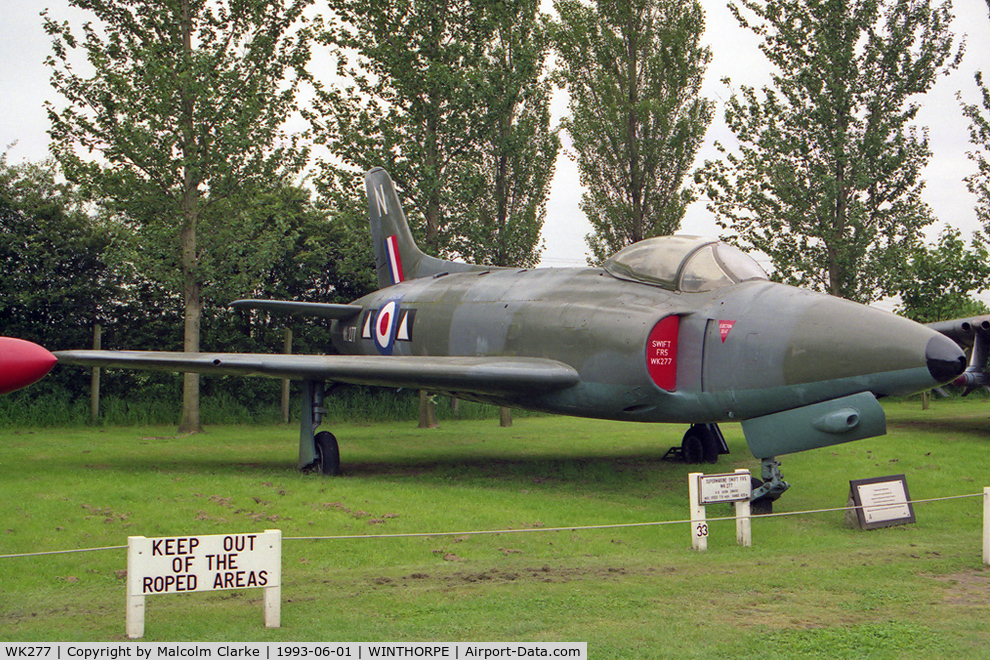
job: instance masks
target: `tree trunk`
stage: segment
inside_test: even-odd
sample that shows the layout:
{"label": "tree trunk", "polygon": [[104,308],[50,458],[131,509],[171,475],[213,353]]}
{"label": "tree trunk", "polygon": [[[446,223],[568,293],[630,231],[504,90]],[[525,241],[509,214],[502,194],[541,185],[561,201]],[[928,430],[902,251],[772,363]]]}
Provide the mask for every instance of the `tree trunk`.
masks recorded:
{"label": "tree trunk", "polygon": [[[202,310],[200,288],[195,276],[195,226],[185,226],[181,232],[184,305],[184,337],[183,350],[188,353],[198,353],[200,346],[200,325]],[[179,433],[196,433],[201,432],[199,387],[200,383],[199,373],[185,373],[183,381],[183,398],[182,415],[179,427]]]}
{"label": "tree trunk", "polygon": [[[184,179],[181,203],[182,224],[180,234],[182,284],[184,303],[184,352],[198,353],[200,349],[200,325],[202,310],[201,290],[198,269],[197,233],[200,187],[203,179],[199,164],[200,154],[195,135],[195,98],[191,89],[185,83],[180,93],[181,113],[180,125],[181,137],[180,143],[184,158],[183,175]],[[183,381],[183,407],[179,433],[197,433],[202,431],[200,416],[200,375],[193,373],[185,373]],[[182,23],[183,49],[187,65],[192,66],[192,9],[190,0],[182,0]]]}
{"label": "tree trunk", "polygon": [[511,408],[505,407],[500,407],[500,427],[504,428],[508,428],[512,426],[512,413]]}

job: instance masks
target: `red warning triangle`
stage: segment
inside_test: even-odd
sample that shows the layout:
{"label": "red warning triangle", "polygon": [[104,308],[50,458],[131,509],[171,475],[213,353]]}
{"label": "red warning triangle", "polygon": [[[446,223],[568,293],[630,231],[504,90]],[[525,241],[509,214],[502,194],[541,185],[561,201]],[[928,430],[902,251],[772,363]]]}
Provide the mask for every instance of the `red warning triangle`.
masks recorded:
{"label": "red warning triangle", "polygon": [[722,343],[724,344],[736,321],[732,320],[719,320],[719,330]]}

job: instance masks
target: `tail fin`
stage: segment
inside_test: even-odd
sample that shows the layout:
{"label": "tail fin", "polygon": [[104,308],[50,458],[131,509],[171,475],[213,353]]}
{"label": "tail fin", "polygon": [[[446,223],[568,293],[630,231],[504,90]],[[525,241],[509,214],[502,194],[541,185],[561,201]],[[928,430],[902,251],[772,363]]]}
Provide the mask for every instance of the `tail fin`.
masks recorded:
{"label": "tail fin", "polygon": [[417,246],[412,236],[391,179],[383,168],[375,168],[367,173],[365,177],[369,208],[370,229],[375,253],[375,264],[379,288],[384,288],[406,280],[428,277],[442,273],[458,272],[482,269],[466,263],[445,261],[425,254]]}

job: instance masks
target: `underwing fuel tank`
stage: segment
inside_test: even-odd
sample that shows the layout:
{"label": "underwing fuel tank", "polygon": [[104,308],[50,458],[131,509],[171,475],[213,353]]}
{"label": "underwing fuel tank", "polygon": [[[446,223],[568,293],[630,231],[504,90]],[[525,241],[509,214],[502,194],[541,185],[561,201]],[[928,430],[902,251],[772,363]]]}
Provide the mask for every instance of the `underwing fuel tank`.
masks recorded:
{"label": "underwing fuel tank", "polygon": [[9,337],[0,337],[0,394],[6,394],[28,386],[39,380],[47,374],[57,362],[55,356],[43,347],[28,341]]}

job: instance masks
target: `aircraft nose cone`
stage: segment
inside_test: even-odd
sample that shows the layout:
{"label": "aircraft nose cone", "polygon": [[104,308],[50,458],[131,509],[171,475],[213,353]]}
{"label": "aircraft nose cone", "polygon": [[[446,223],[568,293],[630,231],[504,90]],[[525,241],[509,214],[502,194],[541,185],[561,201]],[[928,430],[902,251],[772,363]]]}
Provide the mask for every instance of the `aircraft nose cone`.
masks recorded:
{"label": "aircraft nose cone", "polygon": [[926,361],[929,373],[936,382],[943,383],[949,383],[965,371],[967,365],[966,358],[963,352],[955,342],[942,335],[937,335],[929,340],[926,349]]}

